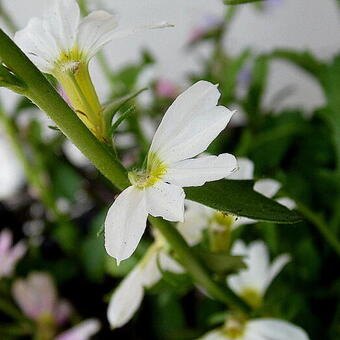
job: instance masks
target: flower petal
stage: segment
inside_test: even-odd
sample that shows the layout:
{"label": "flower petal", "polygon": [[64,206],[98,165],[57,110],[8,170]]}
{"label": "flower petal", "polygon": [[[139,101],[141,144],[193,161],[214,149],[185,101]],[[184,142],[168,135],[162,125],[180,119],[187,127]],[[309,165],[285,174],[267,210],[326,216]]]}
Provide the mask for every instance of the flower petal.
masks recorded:
{"label": "flower petal", "polygon": [[54,61],[56,61],[60,54],[58,47],[54,38],[46,29],[43,22],[40,18],[32,18],[24,29],[19,31],[15,33],[14,39],[15,43],[21,48],[30,59],[42,72],[49,73],[53,70],[54,66]]}
{"label": "flower petal", "polygon": [[186,201],[187,210],[185,213],[185,218],[184,222],[178,223],[177,228],[186,241],[191,247],[201,242],[202,238],[202,234],[203,230],[207,228],[209,223],[209,220],[215,211],[212,209],[195,202],[191,201]]}
{"label": "flower petal", "polygon": [[47,10],[43,19],[47,32],[48,30],[55,40],[59,49],[63,51],[67,51],[74,47],[78,25],[80,20],[80,10],[77,1],[73,0],[54,0],[51,5]]}
{"label": "flower petal", "polygon": [[94,56],[98,51],[101,48],[112,39],[112,34],[116,29],[118,25],[118,21],[116,16],[104,11],[99,10],[91,13],[86,17],[82,21],[79,26],[77,37],[78,46],[87,58],[88,60]]}
{"label": "flower petal", "polygon": [[243,180],[249,180],[253,179],[254,167],[254,163],[250,160],[246,158],[238,157],[237,160],[238,169],[229,176],[228,175],[228,179]]}
{"label": "flower petal", "polygon": [[120,284],[111,297],[108,308],[107,315],[109,322],[112,328],[117,328],[122,326],[128,322],[133,316],[138,309],[142,301],[144,294],[143,281],[143,273],[141,270],[140,266],[137,265],[124,279]]}
{"label": "flower petal", "polygon": [[105,224],[105,247],[108,254],[113,257],[116,258],[118,263],[127,258],[134,252],[145,230],[146,226],[147,213],[145,196],[145,192],[134,187],[130,186],[120,194],[110,208],[106,217]]}
{"label": "flower petal", "polygon": [[164,251],[160,251],[159,254],[159,262],[160,266],[163,271],[168,271],[177,274],[181,274],[185,272],[184,268],[176,261]]}
{"label": "flower petal", "polygon": [[287,197],[281,197],[283,198],[278,198],[276,201],[282,205],[286,207],[291,210],[296,208],[296,204],[295,201]]}
{"label": "flower petal", "polygon": [[198,339],[199,340],[229,340],[230,338],[219,329],[215,329],[207,333]]}
{"label": "flower petal", "polygon": [[178,186],[159,181],[152,186],[145,189],[147,200],[147,207],[148,211],[152,216],[156,217],[160,216],[167,220],[172,221],[184,221],[184,202],[185,194],[182,188]]}
{"label": "flower petal", "polygon": [[156,153],[160,159],[169,165],[179,161],[191,158],[203,152],[217,136],[227,125],[233,113],[227,108],[220,106],[216,106],[220,93],[215,85],[206,81],[199,81],[179,96],[177,98],[165,114],[154,136],[150,150],[150,153]]}
{"label": "flower petal", "polygon": [[56,337],[55,340],[87,340],[89,339],[100,330],[100,322],[96,319],[88,319],[75,326]]}
{"label": "flower petal", "polygon": [[282,320],[272,319],[266,319],[264,318],[251,321],[247,323],[247,334],[248,336],[252,335],[257,336],[262,339],[279,340],[285,340],[289,339],[300,340],[309,340],[307,333],[301,328]]}
{"label": "flower petal", "polygon": [[237,167],[236,159],[233,155],[225,153],[218,156],[208,156],[200,158],[184,160],[176,163],[169,167],[163,179],[168,182],[182,187],[195,186],[202,186],[205,182],[218,180],[229,176]]}
{"label": "flower petal", "polygon": [[282,254],[275,259],[270,266],[267,274],[266,281],[264,289],[266,290],[275,277],[278,275],[283,268],[291,259],[291,257],[287,254]]}
{"label": "flower petal", "polygon": [[269,198],[271,198],[277,193],[281,186],[281,185],[278,181],[270,179],[263,179],[256,182],[254,186],[254,190],[263,195]]}

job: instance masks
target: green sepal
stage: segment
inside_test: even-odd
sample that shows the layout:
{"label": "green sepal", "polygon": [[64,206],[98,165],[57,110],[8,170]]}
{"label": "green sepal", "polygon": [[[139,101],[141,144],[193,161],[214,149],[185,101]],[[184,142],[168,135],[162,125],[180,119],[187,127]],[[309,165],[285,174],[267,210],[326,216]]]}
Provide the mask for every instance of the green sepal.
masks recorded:
{"label": "green sepal", "polygon": [[0,87],[4,87],[8,88],[17,93],[22,94],[23,94],[26,88],[26,86],[24,82],[7,68],[2,64],[0,64]]}

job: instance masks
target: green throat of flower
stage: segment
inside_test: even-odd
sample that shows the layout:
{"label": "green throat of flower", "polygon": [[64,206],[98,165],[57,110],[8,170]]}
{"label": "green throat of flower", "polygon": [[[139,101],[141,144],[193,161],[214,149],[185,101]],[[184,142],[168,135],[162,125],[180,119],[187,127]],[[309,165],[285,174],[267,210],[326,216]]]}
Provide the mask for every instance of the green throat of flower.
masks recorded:
{"label": "green throat of flower", "polygon": [[147,165],[146,169],[142,170],[129,172],[128,175],[130,181],[132,185],[139,189],[143,190],[144,189],[152,186],[162,179],[166,172],[167,166],[153,153],[149,153],[147,160]]}
{"label": "green throat of flower", "polygon": [[216,212],[212,218],[212,222],[214,222],[218,224],[218,225],[228,229],[232,227],[236,219],[237,218],[233,215],[228,214],[221,212]]}
{"label": "green throat of flower", "polygon": [[260,307],[262,303],[262,298],[261,294],[255,289],[250,287],[248,288],[244,288],[241,292],[240,296],[246,301],[255,309]]}

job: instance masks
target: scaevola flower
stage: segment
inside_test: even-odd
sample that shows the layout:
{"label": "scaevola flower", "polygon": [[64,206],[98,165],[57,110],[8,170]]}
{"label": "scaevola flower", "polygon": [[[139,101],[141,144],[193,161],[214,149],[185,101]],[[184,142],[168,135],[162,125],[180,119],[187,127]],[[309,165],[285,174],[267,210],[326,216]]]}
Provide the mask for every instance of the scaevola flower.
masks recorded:
{"label": "scaevola flower", "polygon": [[109,210],[105,222],[105,246],[108,254],[117,259],[118,262],[127,258],[134,252],[144,232],[148,214],[156,217],[160,216],[169,221],[184,221],[184,205],[185,193],[182,187],[201,186],[206,182],[218,180],[231,174],[237,167],[236,158],[229,154],[222,154],[218,156],[208,156],[200,158],[192,158],[206,150],[209,145],[227,125],[233,113],[228,109],[222,106],[216,106],[220,95],[216,86],[206,81],[199,81],[179,96],[166,112],[155,134],[147,157],[146,168],[140,171],[130,172],[129,177],[131,185],[119,195]]}
{"label": "scaevola flower", "polygon": [[[233,215],[220,212],[195,202],[187,201],[186,204],[187,208],[185,221],[182,223],[178,223],[178,228],[187,240],[189,242],[190,238],[197,243],[201,241],[202,237],[202,231],[208,227],[212,230],[220,231],[228,229],[233,230],[242,225],[256,223],[256,220],[251,219],[244,217],[238,217]],[[249,180],[253,179],[254,165],[251,160],[244,158],[237,158],[238,169],[227,177],[228,179],[237,180]],[[277,193],[281,186],[279,182],[270,179],[257,180],[254,186],[254,190],[269,198],[271,198]],[[295,202],[288,198],[280,198],[276,201],[292,210],[295,206]]]}
{"label": "scaevola flower", "polygon": [[228,318],[228,319],[224,326],[211,331],[204,335],[198,340],[289,340],[310,340],[307,334],[303,329],[288,322],[282,320],[271,318],[262,318],[245,321],[234,318]]}
{"label": "scaevola flower", "polygon": [[145,255],[129,274],[122,281],[111,297],[107,313],[108,319],[112,328],[116,328],[121,327],[130,320],[141,305],[145,289],[151,288],[154,285],[161,279],[162,275],[161,270],[179,274],[184,272],[184,269],[173,259],[166,253],[166,244],[164,240],[161,236],[156,234],[156,240],[149,248]]}
{"label": "scaevola flower", "polygon": [[13,273],[16,264],[19,259],[23,257],[27,249],[26,245],[22,240],[15,245],[13,245],[13,236],[10,230],[5,229],[0,232],[0,278],[5,277],[10,277]]}
{"label": "scaevola flower", "polygon": [[71,305],[65,300],[58,298],[56,289],[51,277],[45,273],[33,272],[25,279],[19,279],[14,282],[12,292],[15,300],[25,315],[30,319],[39,323],[45,323],[45,322],[59,325],[63,324],[69,317],[71,313]]}
{"label": "scaevola flower", "polygon": [[17,44],[42,72],[53,74],[61,84],[79,117],[96,136],[101,139],[104,133],[103,119],[101,119],[102,109],[88,72],[88,64],[91,59],[105,44],[114,39],[119,38],[147,29],[162,28],[172,26],[164,22],[159,24],[126,30],[118,30],[118,21],[116,16],[101,10],[94,11],[84,18],[80,19],[80,10],[76,0],[52,0],[43,17],[39,18],[32,18],[24,29],[16,33],[14,39]]}
{"label": "scaevola flower", "polygon": [[54,339],[57,340],[87,340],[89,339],[100,330],[100,322],[96,319],[88,319],[75,326],[59,335]]}
{"label": "scaevola flower", "polygon": [[228,276],[227,281],[228,285],[233,291],[244,299],[255,308],[259,307],[262,303],[262,299],[267,289],[272,281],[279,273],[282,269],[290,260],[290,256],[286,254],[280,255],[270,264],[269,252],[267,247],[263,241],[257,241],[253,242],[246,246],[242,241],[238,240],[234,244],[231,250],[231,254],[234,255],[243,256],[247,267],[246,269],[242,269],[239,273]]}

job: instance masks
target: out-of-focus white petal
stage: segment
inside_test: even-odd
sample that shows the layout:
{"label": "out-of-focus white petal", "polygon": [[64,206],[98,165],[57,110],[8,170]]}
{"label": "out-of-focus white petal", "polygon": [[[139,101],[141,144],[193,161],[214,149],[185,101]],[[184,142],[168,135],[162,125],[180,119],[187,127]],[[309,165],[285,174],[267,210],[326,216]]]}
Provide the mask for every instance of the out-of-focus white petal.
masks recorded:
{"label": "out-of-focus white petal", "polygon": [[168,168],[163,180],[182,187],[195,186],[202,186],[205,182],[210,181],[218,180],[228,176],[237,168],[237,164],[236,159],[233,155],[225,153],[218,156],[208,156],[200,158],[186,160],[175,163]]}
{"label": "out-of-focus white petal", "polygon": [[243,217],[237,217],[237,218],[233,224],[232,227],[233,231],[234,230],[240,226],[243,225],[252,224],[257,222],[258,221],[249,218]]}
{"label": "out-of-focus white petal", "polygon": [[159,270],[157,260],[158,262],[158,258],[159,250],[156,245],[157,244],[153,244],[148,250],[141,261],[137,264],[140,269],[140,276],[141,276],[140,280],[142,284],[143,287],[148,288],[152,287],[155,284],[161,279],[161,273]]}
{"label": "out-of-focus white petal", "polygon": [[100,322],[96,319],[88,319],[73,327],[67,331],[64,332],[55,338],[55,340],[87,340],[89,339],[100,330]]}
{"label": "out-of-focus white petal", "polygon": [[266,290],[272,281],[280,272],[283,268],[291,259],[291,257],[287,254],[282,254],[275,259],[269,267],[264,288],[264,292]]}
{"label": "out-of-focus white petal", "polygon": [[216,106],[220,93],[216,86],[206,81],[199,81],[179,96],[170,107],[164,116],[154,136],[150,150],[151,153],[156,153],[160,159],[169,165],[179,161],[194,157],[200,153],[204,152],[209,145],[226,126],[232,116],[232,112],[226,108],[221,106]]}
{"label": "out-of-focus white petal", "polygon": [[53,0],[51,5],[47,9],[43,19],[47,31],[50,32],[51,36],[55,39],[56,43],[60,50],[67,51],[74,47],[77,31],[80,19],[80,10],[77,1],[73,0]]}
{"label": "out-of-focus white petal", "polygon": [[[220,329],[216,329],[216,330],[211,331],[199,338],[198,340],[230,340],[230,338],[225,335]],[[244,338],[240,339],[238,340],[244,340],[242,339]]]}
{"label": "out-of-focus white petal", "polygon": [[228,179],[243,180],[249,180],[253,179],[254,168],[254,164],[251,160],[246,158],[238,157],[237,160],[238,169],[230,175],[229,174]]}
{"label": "out-of-focus white petal", "polygon": [[102,47],[112,39],[113,32],[115,31],[118,25],[118,21],[116,16],[108,13],[104,11],[99,10],[91,13],[86,17],[82,21],[79,26],[78,31],[77,39],[78,45],[80,49],[86,56],[88,60],[94,56]]}
{"label": "out-of-focus white petal", "polygon": [[204,229],[208,227],[209,220],[214,213],[213,209],[206,207],[198,203],[190,201],[186,201],[187,210],[185,213],[185,218],[183,222],[177,224],[177,228],[186,241],[191,247],[199,243],[202,239],[202,233]]}
{"label": "out-of-focus white petal", "polygon": [[118,262],[127,258],[134,252],[146,228],[147,210],[146,205],[145,192],[134,187],[130,186],[120,194],[110,208],[106,217],[105,224],[105,248],[109,255],[117,259]]}
{"label": "out-of-focus white petal", "polygon": [[285,321],[275,319],[271,319],[256,319],[247,323],[247,338],[251,339],[251,336],[256,337],[260,339],[267,340],[267,339],[274,340],[309,340],[307,333],[303,329]]}
{"label": "out-of-focus white petal", "polygon": [[89,166],[90,162],[81,152],[73,143],[68,140],[66,140],[62,147],[64,152],[66,156],[70,161],[73,164],[80,167]]}
{"label": "out-of-focus white petal", "polygon": [[280,189],[281,185],[278,181],[270,179],[257,180],[254,186],[254,190],[269,198],[273,197],[278,191]]}
{"label": "out-of-focus white petal", "polygon": [[143,273],[141,270],[140,266],[137,266],[128,274],[120,284],[111,297],[107,313],[108,320],[112,328],[117,328],[122,326],[128,322],[133,316],[138,309],[142,301],[144,295],[143,280]]}
{"label": "out-of-focus white petal", "polygon": [[7,229],[5,229],[0,232],[0,256],[7,254],[7,252],[10,248],[12,244],[13,240],[13,236],[11,232]]}
{"label": "out-of-focus white petal", "polygon": [[184,202],[185,194],[182,188],[178,186],[159,181],[155,184],[145,189],[147,200],[147,207],[149,214],[156,217],[160,216],[167,220],[172,221],[183,221],[184,217]]}
{"label": "out-of-focus white petal", "polygon": [[57,298],[57,294],[52,280],[50,276],[44,273],[31,273],[26,280],[19,279],[14,282],[13,287],[13,295],[16,301],[26,316],[33,320],[37,320],[42,315],[49,315],[53,317],[54,309]]}
{"label": "out-of-focus white petal", "polygon": [[281,197],[283,198],[278,198],[276,201],[282,205],[286,207],[291,210],[296,208],[296,204],[294,200],[291,199],[286,197]]}
{"label": "out-of-focus white petal", "polygon": [[173,258],[163,251],[160,251],[159,254],[159,264],[161,268],[164,271],[168,271],[177,274],[181,274],[185,272],[184,268],[176,261]]}

